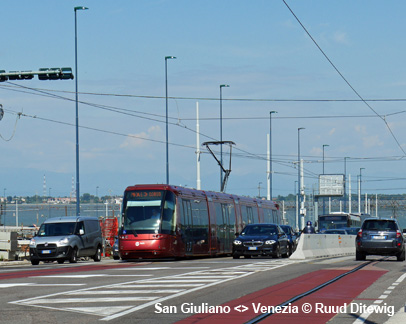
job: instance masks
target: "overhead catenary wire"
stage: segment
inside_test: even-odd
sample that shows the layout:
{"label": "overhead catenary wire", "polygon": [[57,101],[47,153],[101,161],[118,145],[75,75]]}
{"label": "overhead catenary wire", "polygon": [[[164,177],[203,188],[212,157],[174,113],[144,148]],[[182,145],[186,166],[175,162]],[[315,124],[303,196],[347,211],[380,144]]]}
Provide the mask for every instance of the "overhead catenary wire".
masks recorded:
{"label": "overhead catenary wire", "polygon": [[[281,98],[222,98],[223,101],[227,101],[268,102],[365,102],[363,101],[372,102],[405,102],[406,98],[371,98],[360,100],[362,99],[303,99]],[[127,94],[107,93],[87,92],[78,92],[78,94],[83,95],[103,96],[120,97],[124,97],[146,99],[167,99],[163,96],[143,95]],[[190,97],[168,96],[168,99],[184,100],[211,101],[219,101],[219,98],[209,97]],[[76,93],[72,91],[38,88],[32,88],[32,89],[45,91],[52,92],[58,92],[72,94]],[[16,84],[9,82],[5,82],[11,85],[1,85],[0,87],[9,88],[17,86]]]}
{"label": "overhead catenary wire", "polygon": [[293,11],[289,6],[285,0],[282,0],[288,9],[300,25],[305,32],[316,46],[329,63],[344,81],[350,88],[357,97],[377,116],[383,121],[396,143],[397,145],[406,157],[406,152],[403,148],[386,120],[385,116],[381,116],[359,93],[344,76],[340,71],[323,50],[309,32]]}
{"label": "overhead catenary wire", "polygon": [[[84,101],[81,101],[82,104],[130,116],[151,120],[157,122],[163,123],[165,121],[159,119],[140,116],[137,114],[151,115],[163,118],[163,115],[144,113],[146,112],[138,112],[134,113],[134,111],[130,109],[126,109],[112,106],[97,104]],[[14,85],[17,87],[9,90],[17,91],[64,100],[73,101],[73,99],[51,93],[49,93],[45,90],[18,85]],[[236,157],[265,160],[268,159],[260,154],[253,153],[236,148],[241,153],[233,152]],[[122,136],[135,137],[142,140],[164,143],[163,141],[155,140],[130,134],[125,134],[88,127],[82,127],[89,129]],[[292,159],[288,159],[284,161],[280,159],[273,159],[274,162],[286,167],[296,168],[297,161],[293,155]],[[168,122],[171,124],[188,130],[196,134],[195,130],[185,125],[181,125],[180,120],[193,120],[195,119],[186,119],[177,117],[179,118],[171,118],[177,120],[177,122]],[[306,178],[311,178],[316,179],[319,174],[309,171],[305,168],[304,170]],[[329,116],[305,116],[308,118],[332,118]],[[195,147],[180,144],[170,143],[173,145],[183,147],[193,148]],[[318,156],[316,161],[304,161],[307,163],[321,163]],[[388,114],[386,116],[402,113],[406,111],[401,111]],[[201,133],[201,135],[213,140],[216,139]],[[50,121],[52,119],[41,118],[34,116],[37,118]],[[366,117],[378,117],[375,115],[370,115]],[[288,118],[304,118],[302,117],[285,117]],[[287,173],[279,173],[281,174],[290,175],[294,175]],[[363,158],[351,158],[354,159],[365,159]],[[324,162],[329,163],[330,159]],[[404,157],[402,156],[397,158],[400,159]],[[263,117],[258,117],[259,119],[263,119]],[[358,117],[356,116],[347,116],[350,117]],[[248,118],[240,118],[244,120]],[[278,117],[281,119],[284,117]]]}

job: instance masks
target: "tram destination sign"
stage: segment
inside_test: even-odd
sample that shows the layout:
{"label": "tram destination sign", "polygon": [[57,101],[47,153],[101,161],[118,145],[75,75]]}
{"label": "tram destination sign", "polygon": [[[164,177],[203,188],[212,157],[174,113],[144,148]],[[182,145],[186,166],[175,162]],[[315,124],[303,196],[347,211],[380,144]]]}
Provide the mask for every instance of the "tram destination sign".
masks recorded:
{"label": "tram destination sign", "polygon": [[345,178],[344,174],[321,174],[323,175],[319,175],[319,192],[318,196],[333,197],[340,197],[344,196],[345,190]]}

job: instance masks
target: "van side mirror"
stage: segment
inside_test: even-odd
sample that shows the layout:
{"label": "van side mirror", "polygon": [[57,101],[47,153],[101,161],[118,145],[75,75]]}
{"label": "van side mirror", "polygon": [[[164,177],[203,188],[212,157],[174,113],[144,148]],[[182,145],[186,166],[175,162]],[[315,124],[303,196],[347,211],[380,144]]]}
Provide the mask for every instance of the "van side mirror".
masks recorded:
{"label": "van side mirror", "polygon": [[84,235],[84,230],[83,229],[79,229],[79,235]]}
{"label": "van side mirror", "polygon": [[237,231],[235,234],[235,237],[238,237],[240,235]]}

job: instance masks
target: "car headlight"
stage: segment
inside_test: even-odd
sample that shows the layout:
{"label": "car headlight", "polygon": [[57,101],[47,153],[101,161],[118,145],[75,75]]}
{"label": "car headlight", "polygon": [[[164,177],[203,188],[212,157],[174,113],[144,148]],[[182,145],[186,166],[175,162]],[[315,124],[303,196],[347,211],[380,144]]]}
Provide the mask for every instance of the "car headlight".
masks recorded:
{"label": "car headlight", "polygon": [[37,246],[36,245],[36,242],[34,238],[33,237],[30,241],[29,245],[33,247]]}
{"label": "car headlight", "polygon": [[235,245],[240,245],[243,243],[239,240],[234,240],[233,243]]}
{"label": "car headlight", "polygon": [[265,241],[266,246],[267,245],[270,245],[276,243],[276,241],[274,240],[269,240]]}
{"label": "car headlight", "polygon": [[57,245],[59,246],[63,246],[68,244],[69,242],[68,238],[66,237],[64,238],[60,240],[59,240]]}

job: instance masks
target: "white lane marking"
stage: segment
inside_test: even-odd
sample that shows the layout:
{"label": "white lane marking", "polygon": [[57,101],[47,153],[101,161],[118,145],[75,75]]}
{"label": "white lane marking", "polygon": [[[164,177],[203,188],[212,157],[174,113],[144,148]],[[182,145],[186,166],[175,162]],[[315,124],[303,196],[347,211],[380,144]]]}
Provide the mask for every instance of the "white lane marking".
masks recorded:
{"label": "white lane marking", "polygon": [[386,290],[386,292],[385,290],[383,294],[389,295],[391,292],[391,290]]}
{"label": "white lane marking", "polygon": [[[197,282],[195,283],[202,282],[215,282],[219,280],[217,279],[176,279],[178,278],[171,280],[158,280],[155,282],[162,283],[190,283]],[[231,279],[233,279],[232,277]]]}
{"label": "white lane marking", "polygon": [[85,283],[69,284],[47,284],[29,283],[9,283],[7,284],[0,284],[0,288],[20,287],[33,286],[49,287],[56,286],[54,287],[67,286],[82,286],[86,285]]}
{"label": "white lane marking", "polygon": [[160,284],[159,282],[155,283],[153,282],[150,284],[135,284],[133,285],[119,284],[109,287],[105,287],[108,288],[153,288],[172,287],[177,287],[175,288],[182,287],[196,287],[204,285],[205,284]]}
{"label": "white lane marking", "polygon": [[[367,313],[367,312],[362,314],[352,323],[355,324],[362,324],[366,322],[367,320],[367,319],[371,313]],[[402,275],[390,286],[396,286],[400,284],[406,277],[406,273]],[[375,304],[379,304],[383,302],[383,300],[387,298],[389,296],[383,294],[376,300],[374,302]]]}
{"label": "white lane marking", "polygon": [[181,270],[198,269],[210,269],[210,267],[174,267],[170,269],[174,270],[181,269]]}
{"label": "white lane marking", "polygon": [[130,267],[126,268],[114,268],[110,270],[125,271],[130,271],[135,270],[140,271],[144,270],[147,271],[154,270],[158,270],[173,269],[169,267],[165,267],[147,268],[133,267]]}
{"label": "white lane marking", "polygon": [[[126,315],[135,312],[139,310],[153,305],[157,303],[162,302],[166,300],[176,298],[183,295],[188,293],[193,292],[213,286],[232,280],[234,280],[234,278],[231,278],[227,279],[211,283],[209,283],[206,285],[199,287],[193,288],[189,290],[186,290],[177,294],[173,295],[166,296],[151,302],[146,303],[129,309],[120,313],[119,313],[105,317],[100,320],[105,321],[109,321]],[[249,272],[239,277],[240,278],[253,274],[253,272]]]}
{"label": "white lane marking", "polygon": [[0,288],[8,288],[12,287],[27,286],[33,285],[33,283],[9,283],[5,284],[0,284]]}
{"label": "white lane marking", "polygon": [[136,296],[138,297],[114,297],[108,298],[110,297],[92,298],[67,298],[45,299],[38,299],[34,300],[25,303],[28,305],[33,304],[51,304],[72,303],[87,303],[102,302],[106,302],[111,303],[109,302],[140,301],[151,301],[155,300],[159,298],[159,296],[153,297],[142,297]]}
{"label": "white lane marking", "polygon": [[396,280],[396,283],[401,283],[406,277],[406,273],[404,274]]}
{"label": "white lane marking", "polygon": [[129,275],[120,275],[100,274],[87,274],[85,275],[58,275],[38,276],[33,276],[29,278],[63,278],[76,279],[74,278],[81,279],[97,277],[150,277],[154,275],[149,274]]}
{"label": "white lane marking", "polygon": [[[132,288],[138,289],[143,288],[157,288],[157,290],[167,287],[179,288],[183,287],[190,288],[175,294],[171,294],[167,296],[157,297],[159,299],[148,301],[145,303],[132,306],[122,311],[111,311],[112,314],[100,319],[106,321],[132,313],[144,308],[154,305],[154,303],[167,300],[209,287],[253,274],[258,271],[260,265],[262,264],[260,271],[273,270],[280,267],[298,262],[285,260],[276,262],[271,261],[263,263],[257,263],[246,264],[242,266],[207,270],[197,270],[193,272],[148,279],[142,279],[121,283],[81,289],[68,292],[63,292],[55,293],[43,296],[39,296],[11,302],[9,304],[25,305],[33,307],[44,308],[62,311],[90,313],[94,315],[103,316],[100,312],[91,312],[96,308],[82,307],[59,307],[46,306],[47,301],[51,300],[50,304],[57,302],[52,302],[55,298],[61,300],[76,302],[81,299],[63,298],[59,298],[74,292],[84,292],[87,296],[89,291],[96,295],[98,289],[115,289],[122,290]],[[237,275],[230,278],[216,279],[185,280],[188,276],[195,275],[206,275],[212,278],[220,273],[217,272],[236,273]],[[115,307],[111,303],[115,302],[120,303],[117,298],[112,297],[112,301],[108,308]],[[205,269],[210,267],[184,267],[188,269],[192,268],[197,269]],[[253,268],[253,270],[240,268],[245,266]],[[84,298],[86,301],[91,300],[91,298]],[[181,269],[174,267],[172,270]],[[100,301],[105,299],[95,298]],[[40,301],[37,305],[36,301]]]}
{"label": "white lane marking", "polygon": [[177,293],[185,290],[183,289],[169,289],[167,290],[114,290],[92,291],[70,292],[66,294],[69,295],[112,295],[131,294],[152,294]]}
{"label": "white lane marking", "polygon": [[197,276],[192,275],[188,275],[184,277],[188,279],[211,279],[211,278],[215,279],[219,279],[232,278],[236,276],[227,275],[221,276],[215,275]]}
{"label": "white lane marking", "polygon": [[99,315],[106,316],[111,315],[115,313],[123,311],[133,306],[110,306],[108,307],[86,307],[70,308],[66,308],[66,310],[93,315]]}

